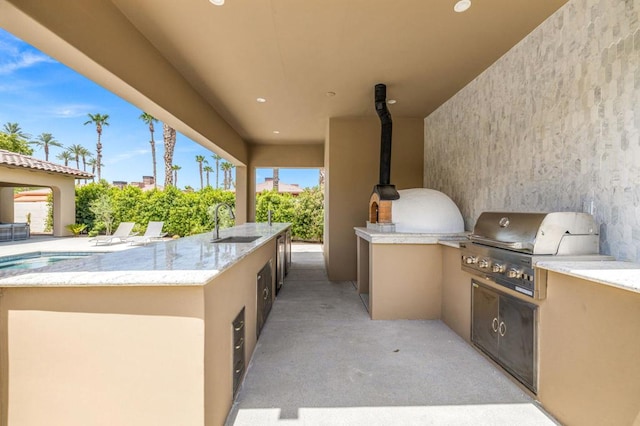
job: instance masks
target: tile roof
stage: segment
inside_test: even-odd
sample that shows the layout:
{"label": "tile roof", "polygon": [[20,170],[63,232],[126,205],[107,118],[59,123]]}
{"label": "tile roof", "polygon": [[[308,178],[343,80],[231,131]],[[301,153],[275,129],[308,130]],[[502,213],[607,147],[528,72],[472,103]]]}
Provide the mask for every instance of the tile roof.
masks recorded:
{"label": "tile roof", "polygon": [[33,170],[38,170],[46,172],[59,174],[76,177],[77,178],[92,178],[93,174],[81,170],[42,160],[29,156],[4,150],[0,150],[0,166],[11,166],[19,168],[23,168]]}

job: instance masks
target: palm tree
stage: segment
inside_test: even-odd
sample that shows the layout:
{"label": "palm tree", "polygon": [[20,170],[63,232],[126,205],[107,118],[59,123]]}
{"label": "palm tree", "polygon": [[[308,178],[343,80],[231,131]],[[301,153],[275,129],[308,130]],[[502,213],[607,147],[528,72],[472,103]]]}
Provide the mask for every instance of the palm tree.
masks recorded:
{"label": "palm tree", "polygon": [[220,167],[223,171],[224,176],[223,181],[223,189],[226,189],[225,190],[229,189],[230,181],[230,177],[227,176],[230,174],[231,166],[232,166],[230,162],[223,161]]}
{"label": "palm tree", "polygon": [[82,146],[80,147],[82,148],[80,151],[80,156],[82,160],[83,166],[83,170],[86,171],[87,159],[93,157],[93,155],[91,151],[90,151],[86,148]]}
{"label": "palm tree", "polygon": [[273,189],[275,192],[279,192],[279,168],[273,168]]}
{"label": "palm tree", "polygon": [[97,162],[96,158],[91,157],[87,162],[87,165],[91,166],[91,172],[94,176],[92,178],[92,182],[95,182],[95,173]]}
{"label": "palm tree", "polygon": [[[80,169],[79,165],[80,159],[83,155],[86,150],[82,145],[76,144],[72,144],[74,145],[70,145],[67,149],[73,156],[75,160],[77,169]],[[96,167],[97,165],[97,160],[96,162]]]}
{"label": "palm tree", "polygon": [[10,136],[14,136],[21,139],[26,139],[24,140],[31,138],[31,137],[32,136],[27,133],[23,132],[18,123],[8,122],[4,124],[3,128],[3,132],[8,134]]}
{"label": "palm tree", "polygon": [[216,188],[220,187],[219,186],[219,176],[220,164],[219,164],[222,157],[216,154],[213,154],[212,157],[215,160],[216,164]]}
{"label": "palm tree", "polygon": [[150,114],[143,112],[139,117],[143,122],[147,124],[149,129],[150,135],[150,140],[152,159],[153,166],[154,188],[156,187],[157,177],[156,158],[156,154],[154,136],[154,123],[159,121]]}
{"label": "palm tree", "polygon": [[88,114],[89,119],[83,125],[91,124],[95,124],[97,134],[96,155],[96,164],[98,180],[99,182],[101,178],[102,154],[102,149],[101,138],[103,126],[108,126],[109,124],[108,120],[109,116],[108,114],[102,115],[98,113],[94,114]]}
{"label": "palm tree", "polygon": [[211,166],[207,165],[206,167],[205,165],[203,169],[206,173],[206,181],[207,187],[210,187],[210,183],[209,175],[210,177],[210,172],[213,172],[213,168]]}
{"label": "palm tree", "polygon": [[173,175],[172,171],[173,169],[172,165],[173,161],[173,154],[176,142],[176,131],[164,122],[163,124],[164,155],[165,169],[165,187],[173,185]]}
{"label": "palm tree", "polygon": [[49,160],[49,146],[64,147],[59,141],[55,140],[51,133],[42,133],[36,138],[38,139],[28,142],[31,144],[40,147],[44,148],[45,157],[45,161]]}
{"label": "palm tree", "polygon": [[230,164],[228,174],[228,185],[230,190],[232,186],[234,189],[235,187],[235,183],[232,176],[232,171],[235,167],[235,165],[231,163],[228,164]]}
{"label": "palm tree", "polygon": [[3,130],[0,134],[1,148],[26,155],[33,155],[33,150],[29,145],[28,139],[32,137],[28,133],[23,132],[18,123],[7,122],[4,126]]}
{"label": "palm tree", "polygon": [[64,165],[68,167],[68,164],[70,160],[73,160],[73,154],[67,150],[63,151],[56,156],[57,159],[64,161]]}
{"label": "palm tree", "polygon": [[[84,147],[82,147],[82,151],[81,149],[80,155],[82,159],[83,167],[83,169],[86,173],[87,159],[88,158],[94,157],[91,151]],[[85,177],[85,184],[87,183],[87,179]]]}
{"label": "palm tree", "polygon": [[201,187],[202,190],[203,188],[203,162],[205,162],[206,161],[204,156],[202,155],[196,155],[195,158],[195,160],[198,164],[199,168],[199,172]]}
{"label": "palm tree", "polygon": [[181,168],[181,166],[176,165],[172,165],[171,167],[171,171],[172,169],[174,176],[173,181],[174,186],[177,187],[177,184],[178,172]]}

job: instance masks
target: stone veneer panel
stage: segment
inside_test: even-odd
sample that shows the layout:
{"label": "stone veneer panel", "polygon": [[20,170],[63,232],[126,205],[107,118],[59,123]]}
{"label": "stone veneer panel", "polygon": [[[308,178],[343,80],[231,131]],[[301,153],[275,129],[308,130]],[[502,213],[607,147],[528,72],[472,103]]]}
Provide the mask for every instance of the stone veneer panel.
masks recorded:
{"label": "stone veneer panel", "polygon": [[472,230],[479,213],[492,210],[521,211],[583,211],[593,200],[596,220],[600,226],[601,252],[612,255],[621,260],[640,261],[640,0],[571,0],[483,73],[425,119],[425,157],[424,186],[442,191],[451,197],[461,209],[467,230]]}

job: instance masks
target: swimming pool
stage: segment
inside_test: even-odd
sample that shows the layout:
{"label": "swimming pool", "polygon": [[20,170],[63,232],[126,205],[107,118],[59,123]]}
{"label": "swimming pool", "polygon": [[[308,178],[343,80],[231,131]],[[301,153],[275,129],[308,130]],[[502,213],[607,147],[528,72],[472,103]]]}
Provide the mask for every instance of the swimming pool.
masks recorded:
{"label": "swimming pool", "polygon": [[0,270],[35,269],[50,265],[57,262],[67,260],[81,258],[98,254],[95,252],[32,252],[15,255],[0,257]]}

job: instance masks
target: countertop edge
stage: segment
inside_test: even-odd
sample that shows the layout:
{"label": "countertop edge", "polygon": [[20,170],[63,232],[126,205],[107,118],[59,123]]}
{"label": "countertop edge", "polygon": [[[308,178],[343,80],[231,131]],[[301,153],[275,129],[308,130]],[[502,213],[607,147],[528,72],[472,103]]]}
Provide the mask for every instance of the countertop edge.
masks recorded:
{"label": "countertop edge", "polygon": [[388,233],[375,231],[362,227],[353,227],[357,236],[373,244],[437,244],[441,243],[453,247],[459,247],[459,242],[466,240],[466,233],[435,234],[425,233],[404,233],[392,232]]}
{"label": "countertop edge", "polygon": [[[291,227],[290,223],[274,223],[268,234],[261,235],[260,239],[253,243],[249,243],[235,256],[225,259],[215,268],[163,269],[159,270],[147,269],[143,267],[136,269],[126,269],[100,270],[90,263],[86,265],[86,270],[81,269],[85,264],[81,264],[74,270],[59,270],[56,265],[20,274],[0,277],[0,288],[65,288],[108,287],[201,287],[210,283],[221,273],[234,266],[240,261],[271,241]],[[219,231],[222,237],[241,235],[255,232],[260,228],[253,223],[248,223]],[[178,240],[153,243],[158,245],[163,244],[174,244],[180,249],[179,245],[200,244],[202,238],[209,239],[207,234],[196,235],[182,238]],[[135,262],[137,257],[144,261],[144,251],[128,252]],[[102,253],[106,256],[112,255],[127,256],[127,251],[110,253]]]}
{"label": "countertop edge", "polygon": [[640,293],[640,264],[630,262],[616,261],[575,261],[571,262],[555,261],[541,261],[536,264],[536,268],[566,275],[600,284],[632,292]]}

